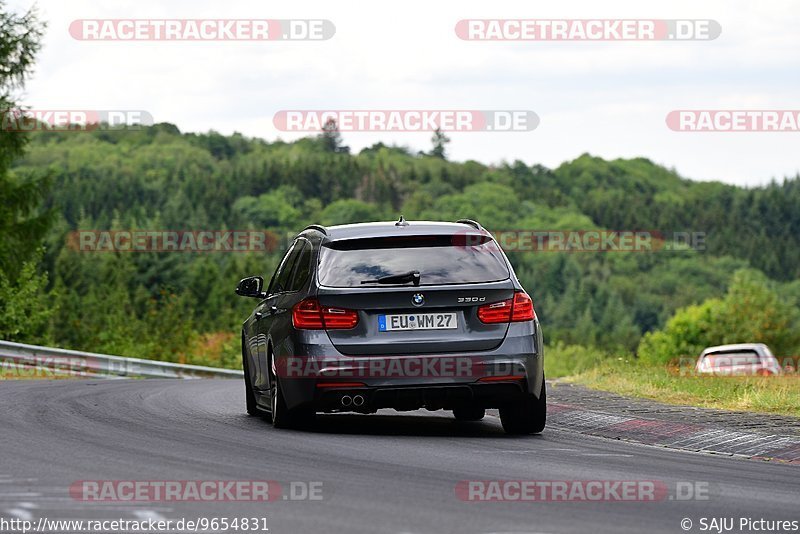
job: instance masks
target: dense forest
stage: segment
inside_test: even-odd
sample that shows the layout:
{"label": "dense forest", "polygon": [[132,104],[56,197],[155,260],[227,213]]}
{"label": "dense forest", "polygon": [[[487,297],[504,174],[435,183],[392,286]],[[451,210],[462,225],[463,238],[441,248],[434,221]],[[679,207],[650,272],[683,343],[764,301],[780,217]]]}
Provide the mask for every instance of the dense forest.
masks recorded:
{"label": "dense forest", "polygon": [[[6,306],[0,310],[0,337],[115,354],[236,366],[237,330],[254,302],[234,296],[236,281],[248,275],[270,276],[283,250],[256,252],[81,252],[67,244],[74,230],[268,230],[280,237],[279,244],[310,223],[333,224],[398,218],[439,220],[476,219],[490,230],[649,230],[668,236],[677,233],[703,234],[702,247],[674,246],[648,252],[580,252],[518,251],[508,254],[520,278],[533,297],[549,345],[596,347],[608,353],[636,353],[644,334],[663,328],[677,311],[728,294],[737,272],[787,306],[793,318],[800,303],[800,177],[755,188],[691,181],[644,158],[608,161],[586,154],[553,169],[517,162],[494,165],[448,162],[441,142],[429,153],[416,153],[406,148],[378,144],[351,155],[335,130],[293,142],[270,142],[238,135],[183,133],[169,123],[133,130],[99,130],[92,132],[38,132],[31,135],[24,154],[14,159],[9,179],[35,189],[40,202],[23,216],[48,226],[42,242],[24,238],[15,243],[16,265],[0,283]],[[797,350],[793,337],[776,350]]]}

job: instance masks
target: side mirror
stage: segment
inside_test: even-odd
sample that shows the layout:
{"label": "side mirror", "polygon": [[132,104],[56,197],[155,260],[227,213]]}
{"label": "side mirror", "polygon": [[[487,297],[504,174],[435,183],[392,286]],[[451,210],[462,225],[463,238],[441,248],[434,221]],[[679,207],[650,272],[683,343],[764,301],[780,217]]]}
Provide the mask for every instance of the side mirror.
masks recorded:
{"label": "side mirror", "polygon": [[236,290],[236,294],[240,296],[259,298],[263,298],[267,296],[262,292],[263,284],[263,278],[260,276],[253,276],[242,279],[238,284]]}

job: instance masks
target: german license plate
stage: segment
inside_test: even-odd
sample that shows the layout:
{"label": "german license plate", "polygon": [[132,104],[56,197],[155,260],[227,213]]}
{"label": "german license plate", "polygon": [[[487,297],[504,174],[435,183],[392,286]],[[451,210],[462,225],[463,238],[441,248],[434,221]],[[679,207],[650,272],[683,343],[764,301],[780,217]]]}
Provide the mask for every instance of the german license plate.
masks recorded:
{"label": "german license plate", "polygon": [[415,314],[396,314],[378,315],[378,321],[379,331],[427,330],[454,329],[458,327],[456,313],[417,313]]}

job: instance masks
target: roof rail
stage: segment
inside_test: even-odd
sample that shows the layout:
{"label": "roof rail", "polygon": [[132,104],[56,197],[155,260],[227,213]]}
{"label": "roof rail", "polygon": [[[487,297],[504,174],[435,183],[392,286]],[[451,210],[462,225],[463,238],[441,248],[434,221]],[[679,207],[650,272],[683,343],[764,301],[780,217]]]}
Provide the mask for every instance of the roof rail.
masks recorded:
{"label": "roof rail", "polygon": [[477,221],[469,219],[460,219],[455,222],[457,223],[466,224],[475,228],[479,230],[484,230],[484,228]]}
{"label": "roof rail", "polygon": [[321,232],[324,235],[328,235],[327,230],[324,226],[317,224],[312,224],[307,226],[306,226],[303,231],[309,230],[313,230]]}

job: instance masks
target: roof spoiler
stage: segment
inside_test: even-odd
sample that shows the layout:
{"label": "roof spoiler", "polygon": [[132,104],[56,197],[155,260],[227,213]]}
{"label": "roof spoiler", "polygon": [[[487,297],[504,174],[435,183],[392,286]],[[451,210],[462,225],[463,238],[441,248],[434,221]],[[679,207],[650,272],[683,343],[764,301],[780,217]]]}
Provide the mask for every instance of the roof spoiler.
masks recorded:
{"label": "roof spoiler", "polygon": [[474,227],[478,230],[483,231],[484,229],[477,221],[470,219],[460,219],[454,222],[464,224]]}
{"label": "roof spoiler", "polygon": [[327,230],[324,226],[316,224],[313,224],[306,226],[303,231],[310,230],[318,231],[324,235],[328,235]]}

